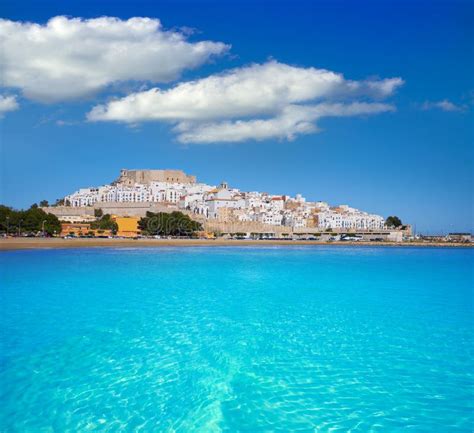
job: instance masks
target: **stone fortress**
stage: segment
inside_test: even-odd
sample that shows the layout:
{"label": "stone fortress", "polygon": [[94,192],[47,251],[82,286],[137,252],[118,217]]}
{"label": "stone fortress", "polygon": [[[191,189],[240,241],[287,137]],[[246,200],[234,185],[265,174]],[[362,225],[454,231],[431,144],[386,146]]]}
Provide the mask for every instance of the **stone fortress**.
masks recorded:
{"label": "stone fortress", "polygon": [[172,170],[168,169],[162,170],[134,169],[135,170],[122,169],[119,178],[112,183],[114,185],[120,184],[126,186],[132,186],[136,184],[150,185],[153,182],[180,183],[178,184],[192,184],[196,183],[196,178],[197,177],[185,174],[182,170]]}

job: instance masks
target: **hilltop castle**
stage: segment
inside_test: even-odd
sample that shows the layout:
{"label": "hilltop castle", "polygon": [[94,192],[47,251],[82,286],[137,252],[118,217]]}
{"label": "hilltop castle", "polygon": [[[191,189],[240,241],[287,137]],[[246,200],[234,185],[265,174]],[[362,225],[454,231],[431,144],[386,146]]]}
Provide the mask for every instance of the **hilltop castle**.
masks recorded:
{"label": "hilltop castle", "polygon": [[196,177],[194,176],[188,175],[181,170],[148,170],[144,169],[136,170],[132,170],[122,169],[119,178],[112,183],[116,185],[132,186],[136,184],[141,184],[148,185],[152,182],[162,182],[186,184],[192,184],[196,183]]}

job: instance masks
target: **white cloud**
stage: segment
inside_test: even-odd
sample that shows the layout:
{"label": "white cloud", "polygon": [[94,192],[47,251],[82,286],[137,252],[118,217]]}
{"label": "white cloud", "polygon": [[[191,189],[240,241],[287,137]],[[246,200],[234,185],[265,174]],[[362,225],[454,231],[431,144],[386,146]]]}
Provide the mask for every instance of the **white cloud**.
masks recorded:
{"label": "white cloud", "polygon": [[337,116],[349,116],[373,114],[394,111],[394,105],[379,103],[355,103],[347,104],[335,103],[331,104],[323,103],[315,105],[291,105],[284,108],[281,114],[275,117],[266,119],[227,121],[208,123],[181,122],[175,129],[179,134],[178,138],[180,142],[187,143],[238,142],[253,139],[258,141],[273,138],[292,140],[298,135],[313,133],[319,131],[314,121],[322,117]]}
{"label": "white cloud", "polygon": [[0,118],[2,118],[6,112],[13,111],[17,110],[19,107],[19,105],[16,99],[16,96],[8,96],[0,95]]}
{"label": "white cloud", "polygon": [[422,104],[422,109],[425,110],[436,109],[440,109],[443,111],[452,112],[461,111],[465,111],[466,107],[464,106],[457,105],[450,101],[446,99],[443,99],[445,100],[430,102],[432,101],[427,101]]}
{"label": "white cloud", "polygon": [[292,139],[297,135],[317,131],[314,120],[327,116],[343,116],[374,113],[393,110],[392,106],[375,102],[354,102],[358,97],[366,100],[387,98],[404,82],[399,78],[379,80],[353,81],[347,80],[340,74],[323,69],[295,67],[273,61],[239,68],[198,80],[179,84],[167,91],[156,88],[131,94],[123,98],[93,108],[87,115],[89,121],[117,121],[131,123],[146,121],[169,121],[177,124],[175,129],[181,142],[205,142],[240,141],[248,139],[261,140],[274,137]]}
{"label": "white cloud", "polygon": [[158,19],[142,18],[132,18],[126,21],[110,17],[91,19],[71,18],[59,16],[50,20],[44,25],[6,20],[0,20],[0,41],[2,48],[1,65],[3,86],[21,89],[27,98],[43,102],[53,102],[90,96],[112,84],[131,80],[138,81],[149,81],[153,83],[168,82],[177,78],[184,69],[195,68],[207,61],[211,56],[222,54],[230,47],[220,42],[203,41],[194,43],[187,41],[185,35],[177,31],[165,31]]}
{"label": "white cloud", "polygon": [[386,80],[364,81],[349,81],[344,79],[342,75],[326,70],[313,68],[299,68],[273,61],[231,70],[223,74],[211,76],[200,80],[182,83],[168,90],[153,89],[136,93],[104,105],[96,106],[88,115],[89,120],[110,120],[128,122],[135,122],[151,120],[202,120],[276,113],[288,105],[314,100],[347,98],[364,95],[376,98],[382,98],[391,94],[403,81],[398,78]]}

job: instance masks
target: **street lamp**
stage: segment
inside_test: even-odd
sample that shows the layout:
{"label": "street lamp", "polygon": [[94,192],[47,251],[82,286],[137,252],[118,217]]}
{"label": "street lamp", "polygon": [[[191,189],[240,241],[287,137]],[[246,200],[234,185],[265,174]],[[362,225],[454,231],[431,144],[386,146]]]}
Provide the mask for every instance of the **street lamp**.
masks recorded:
{"label": "street lamp", "polygon": [[21,236],[21,225],[23,221],[23,220],[20,219],[19,221],[19,225],[18,234],[20,238]]}
{"label": "street lamp", "polygon": [[8,238],[9,228],[9,221],[10,217],[8,216],[6,216],[7,227],[6,230],[6,235]]}
{"label": "street lamp", "polygon": [[42,223],[42,229],[43,237],[45,237],[45,223],[48,221],[44,220]]}

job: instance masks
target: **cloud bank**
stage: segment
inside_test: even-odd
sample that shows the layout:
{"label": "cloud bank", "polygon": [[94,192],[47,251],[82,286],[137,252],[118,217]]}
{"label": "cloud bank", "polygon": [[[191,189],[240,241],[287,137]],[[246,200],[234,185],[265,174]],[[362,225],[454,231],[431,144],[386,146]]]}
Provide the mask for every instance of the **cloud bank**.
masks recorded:
{"label": "cloud bank", "polygon": [[389,97],[404,81],[398,78],[358,81],[347,80],[340,74],[323,69],[295,67],[274,61],[239,68],[198,80],[179,84],[167,90],[156,88],[131,94],[123,98],[93,108],[86,117],[91,121],[116,121],[130,123],[149,121],[165,121],[174,122],[179,141],[186,143],[236,142],[251,139],[260,140],[272,138],[292,139],[299,134],[305,134],[317,131],[316,120],[322,117],[373,114],[395,110],[392,105],[381,103],[377,101]]}
{"label": "cloud bank", "polygon": [[8,112],[17,110],[19,107],[19,105],[16,99],[16,96],[8,96],[0,95],[0,117],[1,119],[4,115],[4,114]]}
{"label": "cloud bank", "polygon": [[55,102],[87,97],[92,95],[112,84],[129,81],[160,83],[172,81],[179,77],[183,70],[195,68],[208,61],[211,57],[225,53],[230,47],[220,42],[204,41],[193,43],[187,41],[185,35],[177,31],[165,31],[158,19],[142,18],[132,18],[126,21],[110,17],[91,19],[72,18],[58,16],[51,19],[44,25],[6,20],[0,20],[0,43],[2,47],[2,53],[0,66],[2,71],[2,87],[20,88],[26,98],[42,102]]}

